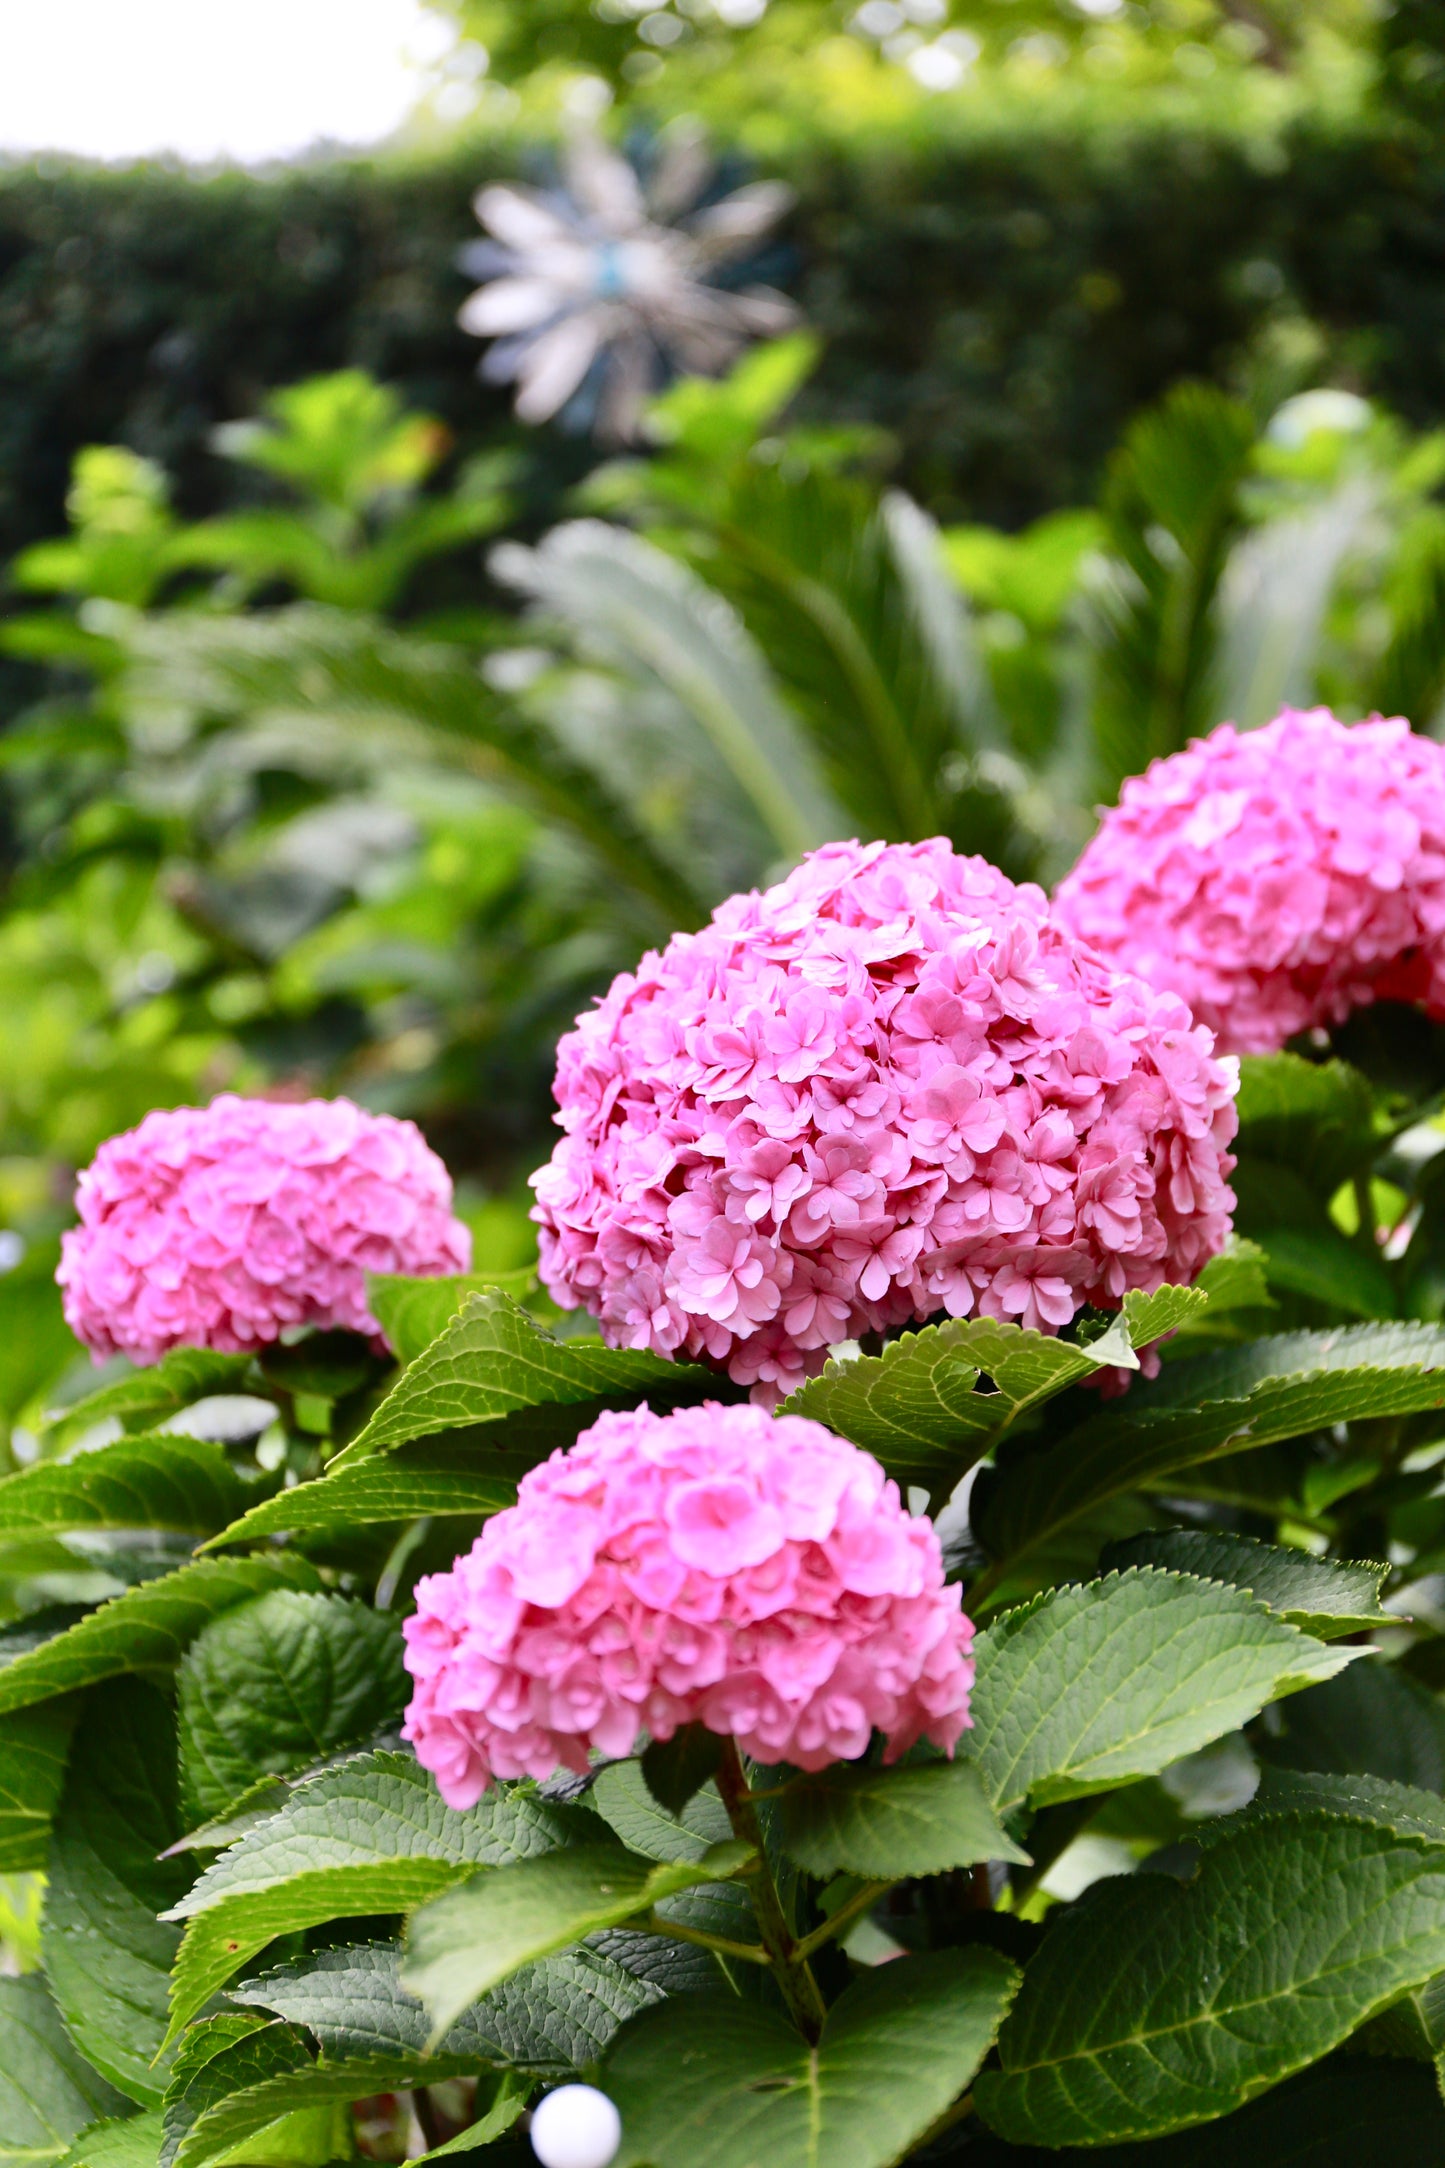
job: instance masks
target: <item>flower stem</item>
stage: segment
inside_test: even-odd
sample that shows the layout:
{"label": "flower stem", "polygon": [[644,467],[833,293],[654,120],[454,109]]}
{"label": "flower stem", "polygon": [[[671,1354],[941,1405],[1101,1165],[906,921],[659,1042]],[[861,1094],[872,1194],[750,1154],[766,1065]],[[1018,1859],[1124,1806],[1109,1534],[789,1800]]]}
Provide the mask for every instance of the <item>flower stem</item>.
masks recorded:
{"label": "flower stem", "polygon": [[870,1910],[886,1892],[895,1886],[892,1880],[876,1880],[867,1883],[821,1925],[796,1946],[798,1958],[807,1959],[816,1950],[846,1930],[858,1916]]}
{"label": "flower stem", "polygon": [[726,1739],[715,1781],[736,1837],[754,1848],[759,1864],[749,1879],[759,1931],[790,2015],[811,2044],[819,2041],[826,2016],[826,2005],[808,1963],[788,1923],[767,1854],[765,1843],[735,1740]]}
{"label": "flower stem", "polygon": [[771,1963],[770,1954],[764,1946],[743,1943],[712,1935],[705,1931],[686,1926],[654,1910],[636,1924],[646,1932],[695,1945],[716,1955],[747,1962],[766,1965]]}

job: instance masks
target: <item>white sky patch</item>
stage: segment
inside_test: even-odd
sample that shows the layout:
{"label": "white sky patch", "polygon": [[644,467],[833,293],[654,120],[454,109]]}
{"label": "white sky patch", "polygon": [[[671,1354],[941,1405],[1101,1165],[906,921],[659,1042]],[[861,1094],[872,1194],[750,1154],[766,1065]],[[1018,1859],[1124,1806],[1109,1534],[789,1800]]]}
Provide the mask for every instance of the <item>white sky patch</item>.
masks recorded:
{"label": "white sky patch", "polygon": [[293,155],[321,141],[361,145],[386,137],[404,121],[425,86],[425,72],[452,43],[450,27],[415,0],[123,0],[0,0],[0,153],[64,152],[107,160],[170,152],[192,161],[257,161]]}

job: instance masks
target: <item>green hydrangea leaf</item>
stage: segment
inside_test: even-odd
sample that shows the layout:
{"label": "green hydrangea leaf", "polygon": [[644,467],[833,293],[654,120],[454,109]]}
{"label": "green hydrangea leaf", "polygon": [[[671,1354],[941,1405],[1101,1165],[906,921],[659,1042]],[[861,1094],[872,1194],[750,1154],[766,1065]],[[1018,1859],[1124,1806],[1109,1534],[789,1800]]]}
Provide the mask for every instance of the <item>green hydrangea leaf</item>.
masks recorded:
{"label": "green hydrangea leaf", "polygon": [[278,1810],[219,1857],[168,1916],[189,1923],[175,1966],[171,1990],[172,2034],[201,2008],[211,1994],[276,1937],[341,1919],[405,1911],[446,1889],[482,1866],[497,1866],[536,1856],[570,1840],[579,1826],[576,1812],[548,1805],[527,1789],[494,1789],[466,1813],[447,1808],[427,1773],[408,1754],[382,1752],[358,1755],[296,1788]]}
{"label": "green hydrangea leaf", "polygon": [[109,1678],[135,1672],[171,1669],[204,1626],[237,1604],[277,1586],[314,1588],[319,1584],[314,1570],[301,1558],[278,1555],[254,1559],[200,1561],[126,1591],[20,1655],[0,1671],[0,1715]]}
{"label": "green hydrangea leaf", "polygon": [[1002,1617],[979,1638],[967,1751],[977,1764],[988,1799],[999,1813],[1081,1797],[1158,1771],[1238,1727],[1277,1698],[1330,1677],[1363,1652],[1328,1648],[1230,1586],[1147,1568],[1055,1590]]}
{"label": "green hydrangea leaf", "polygon": [[1345,1421],[1399,1415],[1445,1406],[1445,1327],[1399,1322],[1274,1336],[1168,1363],[1157,1380],[1135,1382],[1127,1394],[1054,1441],[1030,1450],[1025,1440],[1005,1450],[996,1469],[979,1476],[972,1513],[973,1531],[994,1560],[1009,1562],[1118,1493],[1160,1486],[1169,1475],[1219,1455],[1255,1448]]}
{"label": "green hydrangea leaf", "polygon": [[746,1870],[756,1856],[747,1845],[731,1840],[709,1847],[698,1861],[651,1862],[612,1844],[582,1844],[475,1877],[418,1909],[409,1925],[402,1983],[426,2004],[436,2038],[445,2032],[464,2008],[522,1967],[603,1929],[633,1920],[667,1897],[696,1883],[725,1881]]}
{"label": "green hydrangea leaf", "polygon": [[1390,1623],[1390,1615],[1380,1608],[1379,1590],[1390,1569],[1386,1563],[1321,1559],[1299,1549],[1272,1546],[1248,1537],[1214,1529],[1180,1529],[1145,1533],[1111,1545],[1099,1561],[1105,1571],[1147,1565],[1229,1583],[1244,1590],[1299,1628],[1324,1640]]}
{"label": "green hydrangea leaf", "polygon": [[330,1471],[319,1479],[297,1485],[255,1506],[209,1542],[208,1551],[286,1533],[304,1537],[340,1535],[356,1527],[429,1516],[487,1516],[515,1501],[515,1480],[506,1472],[492,1472],[486,1450],[462,1441],[441,1440],[399,1448],[390,1453]]}
{"label": "green hydrangea leaf", "polygon": [[0,1480],[0,1542],[61,1531],[145,1529],[205,1537],[224,1527],[254,1499],[254,1493],[231,1468],[220,1446],[180,1437],[135,1436],[61,1462],[42,1462]]}
{"label": "green hydrangea leaf", "polygon": [[[1139,1367],[1133,1350],[1176,1328],[1204,1307],[1207,1297],[1195,1289],[1165,1288],[1152,1296],[1128,1295],[1122,1317],[1087,1346],[987,1318],[952,1320],[899,1336],[878,1356],[828,1364],[822,1374],[794,1391],[779,1412],[816,1419],[874,1454],[897,1481],[948,1488],[1007,1433],[1064,1389],[1108,1366]],[[994,1390],[983,1394],[976,1388],[985,1374]]]}
{"label": "green hydrangea leaf", "polygon": [[787,1851],[808,1872],[824,1878],[843,1872],[884,1880],[933,1875],[989,1859],[1029,1864],[1029,1857],[1003,1831],[984,1793],[977,1766],[961,1758],[953,1761],[920,1762],[890,1769],[841,1764],[789,1783],[779,1802],[781,1838]]}
{"label": "green hydrangea leaf", "polygon": [[53,1992],[74,2042],[105,2077],[144,2107],[160,2104],[167,2082],[166,2067],[155,2060],[166,2032],[168,1982],[180,1934],[156,1916],[184,1893],[191,1876],[186,1862],[158,1857],[179,1833],[174,1719],[166,1697],[145,1679],[129,1678],[107,1684],[86,1697],[51,1845],[41,1950]]}
{"label": "green hydrangea leaf", "polygon": [[113,1416],[125,1422],[141,1416],[158,1419],[174,1414],[197,1399],[239,1389],[252,1360],[248,1355],[181,1347],[166,1355],[158,1364],[137,1371],[66,1406],[55,1417],[71,1428],[94,1425]]}
{"label": "green hydrangea leaf", "polygon": [[1100,1883],[1049,1931],[1029,1965],[1018,2000],[999,2037],[1000,2069],[981,2074],[974,2093],[984,2120],[1012,2143],[1055,2147],[1148,2139],[1223,2115],[1330,2051],[1377,2012],[1445,1966],[1445,1846],[1364,1821],[1305,1812],[1255,1821],[1205,1849],[1193,1878],[1182,1884],[1161,1873],[1119,1877]]}
{"label": "green hydrangea leaf", "polygon": [[539,1405],[578,1405],[619,1394],[635,1396],[653,1388],[669,1397],[717,1395],[720,1386],[715,1374],[672,1363],[643,1350],[612,1349],[588,1340],[557,1341],[505,1294],[495,1291],[469,1295],[453,1322],[404,1371],[361,1432],[332,1465],[348,1465],[434,1433],[490,1421]]}
{"label": "green hydrangea leaf", "polygon": [[415,1360],[452,1322],[468,1295],[495,1289],[520,1304],[537,1286],[537,1273],[531,1268],[510,1272],[484,1272],[423,1278],[370,1272],[366,1276],[368,1304],[395,1355],[404,1366]]}
{"label": "green hydrangea leaf", "polygon": [[233,1608],[202,1630],[183,1657],[177,1676],[182,1773],[191,1820],[219,1815],[261,1775],[293,1771],[340,1747],[366,1739],[400,1714],[409,1695],[399,1619],[339,1596],[280,1589]]}
{"label": "green hydrangea leaf", "polygon": [[33,1974],[19,1978],[0,1977],[0,2163],[5,2168],[43,2168],[67,2154],[77,2134],[100,2118],[122,2117],[131,2104],[86,2061],[69,2037],[43,1975]]}
{"label": "green hydrangea leaf", "polygon": [[62,1790],[71,1735],[78,1711],[78,1702],[69,1698],[21,1710],[0,1719],[0,1874],[12,1874],[44,1868],[51,1824]]}
{"label": "green hydrangea leaf", "polygon": [[736,2000],[682,1997],[662,2004],[625,2027],[608,2058],[603,2084],[620,2111],[624,2137],[613,2168],[735,2168],[740,2161],[767,2163],[767,2168],[892,2168],[966,2089],[991,2045],[1018,1984],[1017,1969],[994,1951],[977,1947],[902,1958],[866,1975],[844,1991],[830,2010],[820,2044],[811,2048],[781,2015]]}
{"label": "green hydrangea leaf", "polygon": [[[464,2067],[517,2068],[559,2078],[596,2061],[624,2021],[659,1999],[659,1990],[598,1950],[582,1946],[525,1967],[462,2013],[435,2046],[435,2058]],[[419,2082],[427,2082],[430,2024],[423,2004],[400,1985],[401,1950],[396,1943],[367,1943],[320,1951],[229,1990],[231,1999],[307,2027],[330,2061],[415,2057]]]}

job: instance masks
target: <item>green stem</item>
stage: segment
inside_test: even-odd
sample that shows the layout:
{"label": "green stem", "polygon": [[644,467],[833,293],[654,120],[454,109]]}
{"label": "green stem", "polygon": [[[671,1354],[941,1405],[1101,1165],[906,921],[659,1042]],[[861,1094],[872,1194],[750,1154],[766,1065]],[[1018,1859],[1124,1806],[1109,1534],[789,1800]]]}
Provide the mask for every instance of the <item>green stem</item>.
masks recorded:
{"label": "green stem", "polygon": [[653,1911],[635,1924],[647,1932],[690,1943],[717,1955],[766,1966],[772,1962],[767,1949],[760,1944],[747,1944],[712,1935],[705,1931],[689,1927]]}
{"label": "green stem", "polygon": [[769,1861],[766,1846],[735,1740],[726,1739],[716,1776],[717,1787],[736,1837],[753,1848],[759,1862],[749,1881],[760,1934],[790,2015],[810,2044],[818,2043],[826,2016],[826,2003],[787,1920]]}
{"label": "green stem", "polygon": [[892,1879],[868,1882],[822,1924],[797,1945],[796,1956],[805,1961],[817,1950],[844,1930],[858,1915],[867,1911],[895,1884]]}

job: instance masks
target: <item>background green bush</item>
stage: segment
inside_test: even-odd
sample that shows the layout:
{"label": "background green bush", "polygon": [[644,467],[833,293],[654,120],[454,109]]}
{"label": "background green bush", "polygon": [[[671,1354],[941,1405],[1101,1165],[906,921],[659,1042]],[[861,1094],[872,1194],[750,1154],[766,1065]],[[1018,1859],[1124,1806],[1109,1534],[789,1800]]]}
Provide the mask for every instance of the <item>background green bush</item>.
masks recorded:
{"label": "background green bush", "polygon": [[[1142,101],[1135,119],[1067,103],[995,129],[938,116],[846,134],[781,130],[765,159],[799,194],[774,273],[797,294],[826,351],[805,412],[885,425],[901,446],[901,480],[942,516],[984,518],[1013,526],[1054,506],[1085,501],[1128,416],[1181,376],[1229,378],[1261,331],[1306,317],[1345,372],[1417,424],[1445,412],[1445,168],[1433,134],[1395,113],[1303,116],[1276,130],[1174,118]],[[72,456],[85,442],[124,441],[175,475],[183,508],[199,514],[234,496],[236,477],[206,452],[214,424],[254,412],[266,389],[345,364],[363,366],[445,421],[466,450],[509,428],[505,398],[476,380],[477,347],[452,320],[467,285],[453,258],[473,230],[468,197],[499,171],[548,172],[546,150],[493,134],[423,160],[354,159],[260,175],[49,165],[0,171],[0,555],[59,528]],[[550,432],[528,437],[527,502],[541,518],[588,460],[583,446]]]}

